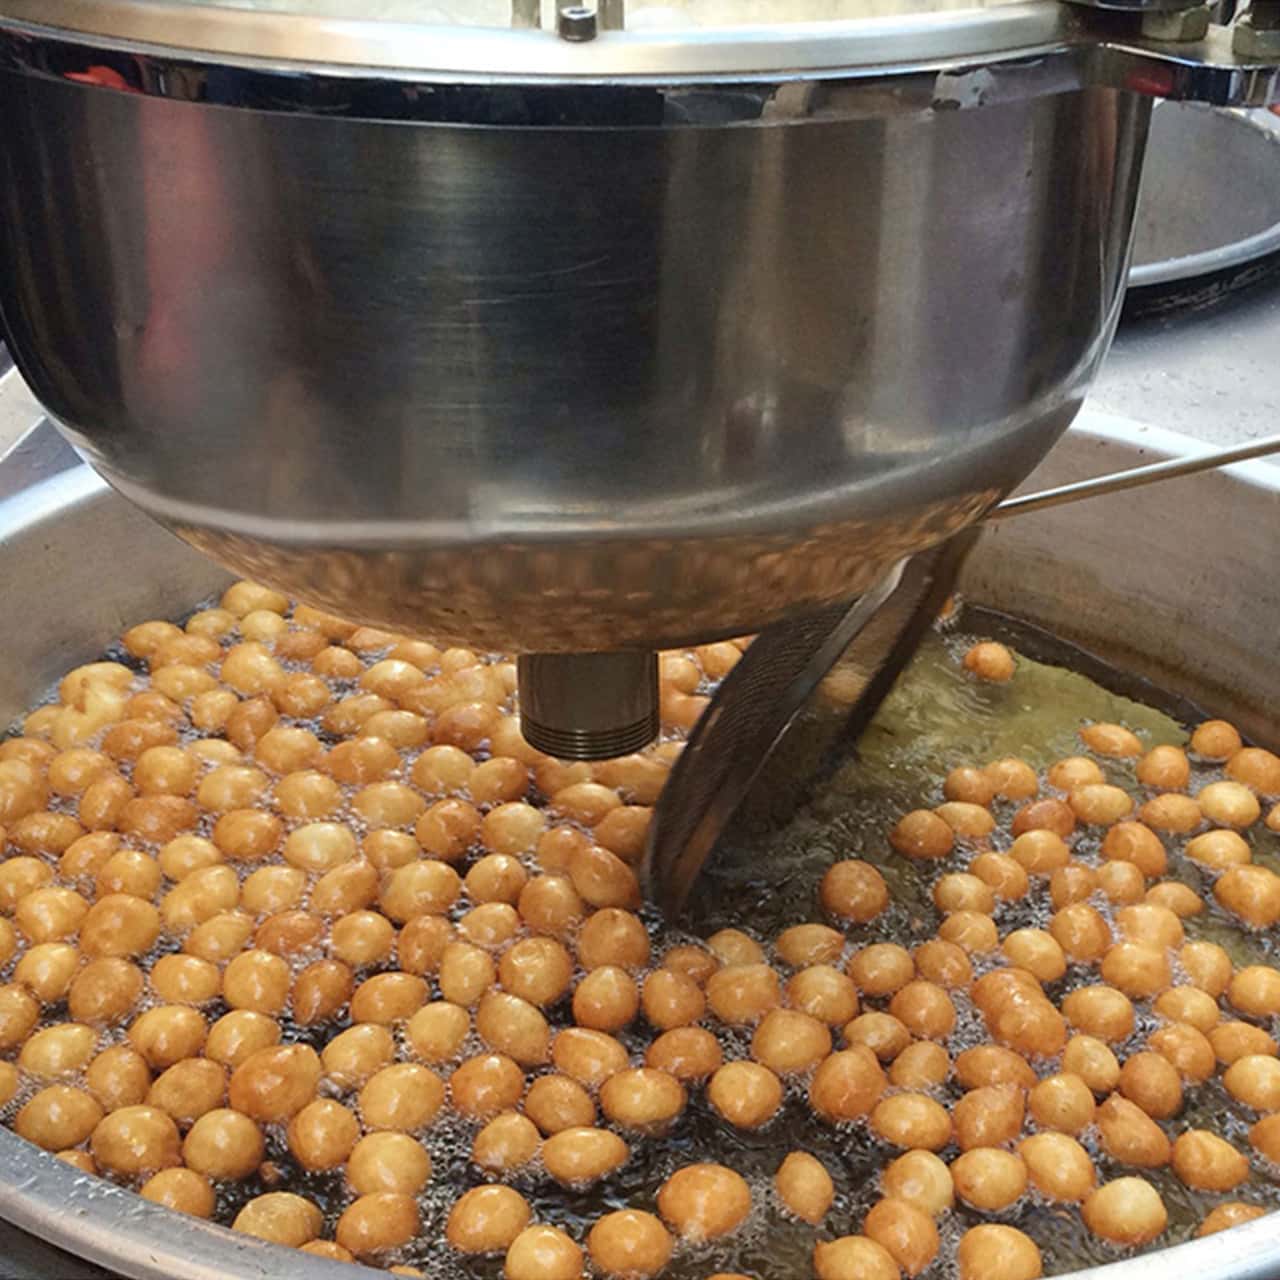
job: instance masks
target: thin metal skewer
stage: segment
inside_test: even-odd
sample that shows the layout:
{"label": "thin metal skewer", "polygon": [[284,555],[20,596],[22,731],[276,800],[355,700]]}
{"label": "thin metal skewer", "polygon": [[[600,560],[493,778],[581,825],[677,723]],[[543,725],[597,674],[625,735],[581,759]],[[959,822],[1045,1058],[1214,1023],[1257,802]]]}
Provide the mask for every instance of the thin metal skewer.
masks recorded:
{"label": "thin metal skewer", "polygon": [[987,513],[986,520],[998,520],[1097,496],[1119,492],[1157,482],[1177,478],[1275,453],[1280,452],[1280,434],[1252,442],[1195,456],[1154,463],[1103,476],[1071,483],[1023,496],[1005,500]]}

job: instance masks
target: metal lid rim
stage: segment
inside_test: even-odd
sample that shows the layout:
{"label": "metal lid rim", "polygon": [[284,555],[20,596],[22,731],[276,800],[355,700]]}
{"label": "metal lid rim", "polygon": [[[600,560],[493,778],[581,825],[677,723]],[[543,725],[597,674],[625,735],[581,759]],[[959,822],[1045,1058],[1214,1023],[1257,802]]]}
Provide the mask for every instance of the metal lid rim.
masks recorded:
{"label": "metal lid rim", "polygon": [[483,81],[492,78],[575,83],[610,81],[643,83],[658,80],[817,74],[860,67],[878,68],[929,60],[1020,52],[1062,40],[1072,29],[1071,11],[1056,0],[1026,0],[1016,4],[893,17],[666,32],[607,32],[590,42],[572,43],[543,30],[422,26],[373,20],[349,20],[137,0],[0,0],[0,26],[30,34],[91,44],[95,39],[151,46],[205,62],[228,57],[279,70],[324,68]]}

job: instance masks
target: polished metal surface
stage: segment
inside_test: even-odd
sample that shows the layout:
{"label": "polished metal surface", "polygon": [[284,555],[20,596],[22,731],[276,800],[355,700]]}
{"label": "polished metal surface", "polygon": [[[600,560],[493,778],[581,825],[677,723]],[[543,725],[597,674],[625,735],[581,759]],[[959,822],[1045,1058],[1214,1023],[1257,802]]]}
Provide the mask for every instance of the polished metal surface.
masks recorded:
{"label": "polished metal surface", "polygon": [[331,18],[294,13],[138,0],[2,0],[0,21],[85,37],[227,59],[250,58],[317,67],[370,68],[387,77],[429,74],[434,78],[611,79],[622,77],[643,79],[826,70],[968,56],[1057,43],[1079,22],[1079,15],[1052,0],[959,10],[817,23],[799,22],[672,30],[606,31],[586,43],[562,39],[552,30],[523,26],[508,28]]}
{"label": "polished metal surface", "polygon": [[656,647],[738,633],[859,593],[891,562],[969,524],[1029,471],[1075,415],[1117,317],[1149,102],[1103,89],[1056,94],[978,109],[827,121],[817,100],[783,124],[739,128],[459,129],[226,110],[1,72],[0,305],[26,379],[119,490],[224,563],[366,620],[494,647],[563,652]]}
{"label": "polished metal surface", "polygon": [[[492,31],[467,34],[459,51],[452,30],[406,26],[392,44],[400,60],[386,66],[373,49],[367,61],[303,60],[309,27],[296,15],[260,15],[286,24],[259,48],[250,11],[234,9],[231,29],[244,39],[225,52],[203,48],[183,21],[163,25],[168,39],[186,30],[192,45],[143,43],[126,21],[119,36],[89,35],[23,20],[27,0],[5,0],[0,7],[0,66],[113,91],[210,104],[342,118],[537,128],[677,125],[721,128],[730,123],[770,122],[818,113],[829,120],[930,109],[970,109],[1087,87],[1109,87],[1148,96],[1209,102],[1219,106],[1263,106],[1280,98],[1280,58],[1242,58],[1233,47],[1235,27],[1213,24],[1196,37],[1160,38],[1144,33],[1147,25],[1189,20],[1156,11],[1141,15],[1049,0],[841,21],[663,33],[659,41],[612,32],[606,41],[575,42],[517,32],[512,62]],[[125,0],[125,11],[152,21],[166,6]],[[83,9],[109,27],[114,6],[94,0]],[[591,50],[560,61],[562,49]],[[195,10],[225,22],[215,9]],[[375,23],[385,37],[393,24]],[[857,91],[873,82],[871,96]]]}
{"label": "polished metal surface", "polygon": [[229,584],[228,574],[162,530],[128,503],[105,500],[104,486],[85,465],[69,464],[63,442],[46,423],[0,464],[0,606],[9,622],[5,629],[5,649],[15,660],[0,665],[0,733],[44,694],[60,676],[90,654],[100,654],[108,638],[137,619],[178,614]]}
{"label": "polished metal surface", "polygon": [[[4,459],[11,449],[40,422],[44,420],[44,413],[15,369],[10,365],[0,372],[0,460]],[[4,362],[0,356],[0,366]]]}
{"label": "polished metal surface", "polygon": [[1130,288],[1140,288],[1208,275],[1247,263],[1280,250],[1280,136],[1263,113],[1213,109],[1191,103],[1160,103],[1153,114],[1136,221]]}
{"label": "polished metal surface", "polygon": [[638,751],[657,738],[660,726],[658,660],[656,652],[644,650],[622,650],[605,653],[569,654],[522,654],[517,661],[521,732],[530,745],[556,758],[582,760],[608,759]]}
{"label": "polished metal surface", "polygon": [[[967,564],[961,586],[970,598],[1051,628],[1203,702],[1208,710],[1239,717],[1258,740],[1276,747],[1274,621],[1280,614],[1280,578],[1273,571],[1276,529],[1280,523],[1280,469],[1260,461],[1189,478],[1179,503],[1158,487],[1043,513],[987,529]],[[26,624],[6,631],[6,662],[0,668],[0,723],[20,713],[69,665],[96,657],[124,626],[150,616],[178,617],[226,582],[217,571],[122,502],[84,468],[77,468],[0,503],[0,610]],[[258,1242],[162,1209],[100,1179],[90,1178],[0,1129],[0,1217],[126,1276],[149,1280],[303,1280],[355,1275],[348,1264],[335,1264]],[[1273,1280],[1280,1271],[1280,1218],[1274,1215],[1204,1240],[1075,1274],[1074,1280]],[[1086,412],[1032,478],[1037,488],[1201,449],[1184,438]],[[23,1268],[32,1251],[24,1236],[4,1254]],[[1188,513],[1213,511],[1213,520],[1189,519]],[[48,1280],[35,1268],[13,1274]],[[87,1267],[53,1274],[92,1275]]]}
{"label": "polished metal surface", "polygon": [[479,25],[409,20],[398,21],[257,9],[250,5],[218,7],[149,0],[2,0],[0,22],[30,39],[57,32],[106,48],[128,46],[132,54],[178,51],[196,60],[216,60],[224,69],[264,63],[290,73],[374,73],[384,81],[428,78],[434,83],[544,82],[670,84],[684,80],[805,75],[826,71],[844,76],[892,68],[908,71],[959,59],[998,60],[1030,54],[1038,64],[1055,51],[1097,51],[1104,56],[1088,59],[1093,74],[1115,88],[1131,78],[1137,92],[1206,98],[1222,105],[1249,100],[1260,105],[1274,89],[1280,50],[1236,51],[1235,28],[1211,27],[1205,38],[1178,43],[1144,36],[1132,19],[1187,7],[1186,0],[1084,0],[1072,5],[1043,0],[975,6],[905,2],[888,13],[871,17],[853,0],[832,19],[809,21],[801,4],[780,2],[771,21],[624,30],[613,27],[613,0],[607,0],[598,38],[567,39],[557,32],[565,6],[556,6],[553,24],[529,25],[522,5],[514,23]]}

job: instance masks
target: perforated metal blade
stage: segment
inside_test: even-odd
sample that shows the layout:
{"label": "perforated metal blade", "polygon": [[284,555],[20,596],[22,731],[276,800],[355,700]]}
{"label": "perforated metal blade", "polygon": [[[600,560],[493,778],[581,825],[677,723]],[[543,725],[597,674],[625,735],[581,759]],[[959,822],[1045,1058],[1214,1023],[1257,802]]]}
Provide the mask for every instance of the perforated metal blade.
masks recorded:
{"label": "perforated metal blade", "polygon": [[764,769],[824,679],[839,665],[841,669],[842,708],[822,729],[822,756],[832,759],[839,744],[853,741],[866,727],[939,614],[979,533],[974,529],[908,561],[900,561],[870,590],[851,605],[845,603],[762,631],[724,681],[694,729],[661,794],[650,827],[645,862],[646,892],[673,919],[678,916],[727,825],[750,794],[753,808],[759,798],[754,789],[786,794],[792,806],[820,774],[811,753],[800,754],[812,776],[798,780],[793,776],[765,777]]}

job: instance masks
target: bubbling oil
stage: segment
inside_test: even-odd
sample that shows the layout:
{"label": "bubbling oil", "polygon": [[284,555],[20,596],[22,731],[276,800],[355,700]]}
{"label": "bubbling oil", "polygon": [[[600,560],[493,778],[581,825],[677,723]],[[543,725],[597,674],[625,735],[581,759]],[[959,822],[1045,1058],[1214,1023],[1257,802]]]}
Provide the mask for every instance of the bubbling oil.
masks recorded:
{"label": "bubbling oil", "polygon": [[[847,926],[840,969],[854,950],[879,940],[910,947],[934,937],[940,917],[929,892],[938,874],[965,868],[973,850],[961,844],[944,860],[920,864],[892,853],[883,835],[905,810],[940,804],[942,779],[953,765],[1017,756],[1039,770],[1079,749],[1078,730],[1087,721],[1120,722],[1141,734],[1145,747],[1185,744],[1194,709],[1124,679],[1068,647],[1031,639],[1014,625],[970,609],[947,629],[930,636],[856,746],[830,746],[822,732],[798,732],[784,749],[802,769],[818,765],[819,782],[785,818],[749,816],[732,827],[705,873],[687,918],[674,925],[647,907],[641,913],[655,960],[673,945],[704,939],[722,927],[744,930],[766,947],[787,926],[826,919],[816,887],[833,862],[856,857],[877,867],[890,888],[891,905],[870,924]],[[811,1275],[814,1240],[858,1232],[867,1210],[881,1197],[879,1174],[896,1153],[862,1122],[831,1126],[813,1114],[804,1077],[786,1078],[780,1112],[758,1131],[736,1128],[718,1115],[699,1088],[690,1088],[688,1105],[665,1134],[629,1138],[630,1159],[585,1190],[561,1187],[534,1161],[501,1177],[527,1199],[535,1222],[553,1223],[581,1241],[601,1214],[627,1207],[656,1212],[657,1190],[679,1168],[701,1160],[726,1165],[744,1176],[752,1192],[752,1211],[737,1231],[711,1245],[681,1245],[663,1274],[674,1280],[698,1280],[715,1270],[778,1279]],[[373,1262],[412,1264],[431,1277],[500,1277],[502,1257],[466,1258],[445,1243],[444,1224],[461,1191],[490,1179],[472,1163],[472,1145],[480,1124],[447,1109],[419,1138],[432,1156],[432,1177],[418,1198],[422,1227],[412,1242]],[[958,1202],[939,1224],[942,1246],[922,1280],[951,1280],[957,1241],[967,1228],[993,1220],[1019,1227],[1041,1247],[1047,1275],[1113,1260],[1124,1253],[1086,1231],[1077,1210],[1028,1194],[1002,1214],[980,1213]],[[341,1168],[319,1173],[303,1167],[290,1150],[283,1124],[266,1124],[264,1162],[252,1177],[217,1182],[217,1221],[229,1223],[249,1200],[268,1191],[291,1190],[320,1206],[327,1240],[353,1197]],[[1236,965],[1272,961],[1275,943],[1266,932],[1248,932],[1214,901],[1209,873],[1174,850],[1167,877],[1190,885],[1208,908],[1183,922],[1187,935],[1222,944]],[[793,1149],[815,1154],[835,1180],[835,1201],[819,1232],[787,1212],[772,1182],[783,1157]],[[1251,1114],[1215,1080],[1186,1090],[1186,1107],[1167,1131],[1203,1125],[1247,1151]],[[1024,640],[1014,679],[999,685],[973,681],[957,660],[976,635],[997,632]],[[1171,1213],[1164,1244],[1189,1238],[1220,1196],[1189,1190],[1168,1170],[1146,1171]],[[952,1057],[989,1038],[982,1016],[963,991],[952,991],[958,1019],[944,1046]],[[278,1018],[283,1041],[320,1049],[351,1024],[347,1013],[322,1024],[300,1025],[286,1012]],[[1046,927],[1053,912],[1043,891],[1000,906],[999,928]],[[1256,1161],[1246,1196],[1257,1203],[1280,1208],[1280,1172]],[[1257,823],[1248,834],[1255,863],[1280,869],[1280,838]],[[358,787],[343,784],[341,806],[325,820],[345,824],[360,841],[370,826],[351,803]],[[751,1031],[715,1025],[725,1060],[750,1059]],[[1073,965],[1045,991],[1056,1005],[1073,989],[1098,980],[1086,965]],[[635,1065],[642,1065],[652,1033],[640,1020],[616,1033]],[[1092,1130],[1081,1137],[1102,1182],[1126,1172],[1109,1157]],[[1074,838],[1073,859],[1090,866],[1102,862],[1098,829],[1082,828]],[[281,717],[279,722],[310,730],[329,749],[348,737],[331,731],[322,714],[310,720]],[[1008,849],[1007,824],[1017,805],[996,800],[992,849]],[[1120,1056],[1141,1047],[1157,1021],[1141,1007],[1132,1038],[1115,1049]],[[147,665],[121,648],[106,655],[135,673],[133,693],[145,688]],[[182,950],[182,938],[164,936],[137,964],[146,973],[161,956]],[[1099,759],[1107,780],[1141,795],[1126,765]],[[26,1078],[0,1115],[7,1125],[39,1086]],[[568,994],[544,1011],[553,1029],[574,1025]],[[356,677],[326,679],[334,702],[363,691]],[[285,957],[296,971],[327,954],[323,944]],[[42,1009],[40,1027],[70,1019],[64,1000]],[[964,1092],[950,1080],[933,1094],[950,1111]],[[97,1049],[128,1042],[124,1022],[103,1032]],[[397,968],[391,959],[354,970],[354,982]],[[1190,790],[1222,774],[1202,761],[1195,764]],[[190,831],[211,838],[217,815],[201,811]],[[210,1026],[231,1008],[221,997],[201,1007]],[[75,798],[50,796],[49,810],[75,816]],[[1089,900],[1111,924],[1116,910],[1100,893]],[[472,1027],[460,1058],[486,1050]],[[147,985],[133,1015],[161,1003]],[[282,862],[278,854],[264,861],[233,865],[243,873]],[[387,648],[360,652],[364,669],[387,655]],[[177,740],[183,746],[204,735],[186,723]],[[399,1028],[396,1061],[414,1060]],[[995,964],[995,957],[973,956],[975,976]],[[285,672],[309,671],[306,661],[281,659]],[[884,1009],[888,999],[862,998],[862,1011]],[[327,1081],[319,1095],[353,1100]],[[463,896],[449,914],[455,922],[470,905]],[[703,678],[695,693],[710,695],[716,684]],[[528,800],[542,808],[549,798],[534,791]],[[159,846],[130,842],[154,856]]]}

